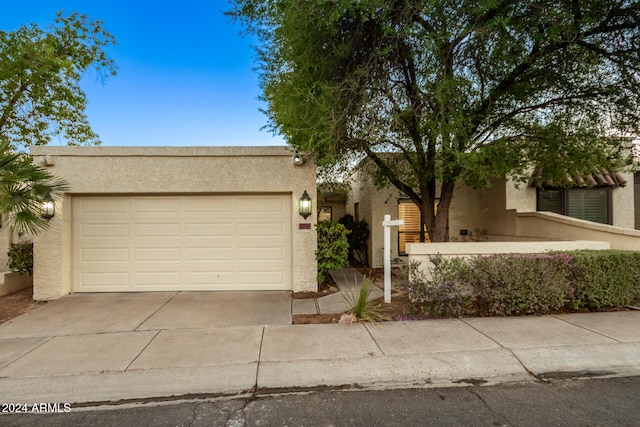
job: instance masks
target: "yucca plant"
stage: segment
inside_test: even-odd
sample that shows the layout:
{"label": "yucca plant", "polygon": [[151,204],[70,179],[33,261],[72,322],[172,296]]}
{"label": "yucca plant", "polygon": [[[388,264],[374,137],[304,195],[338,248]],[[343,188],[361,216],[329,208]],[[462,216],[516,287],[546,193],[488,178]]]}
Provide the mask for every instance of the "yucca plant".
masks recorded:
{"label": "yucca plant", "polygon": [[43,202],[57,196],[61,196],[64,191],[68,189],[68,185],[64,180],[55,177],[47,171],[33,164],[30,157],[26,154],[13,152],[8,141],[0,141],[0,211],[9,225],[19,231],[34,234],[46,228],[49,222],[41,216],[41,209]]}
{"label": "yucca plant", "polygon": [[362,284],[358,293],[351,291],[351,294],[343,293],[343,297],[348,305],[350,306],[350,312],[356,320],[368,321],[374,323],[377,321],[388,321],[392,319],[385,314],[384,307],[379,304],[369,299],[372,282],[368,277],[364,277]]}

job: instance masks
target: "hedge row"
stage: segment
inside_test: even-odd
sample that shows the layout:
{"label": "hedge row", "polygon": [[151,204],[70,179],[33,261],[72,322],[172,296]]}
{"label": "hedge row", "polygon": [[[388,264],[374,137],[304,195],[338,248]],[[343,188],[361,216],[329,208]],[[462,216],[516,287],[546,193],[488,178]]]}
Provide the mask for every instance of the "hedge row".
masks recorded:
{"label": "hedge row", "polygon": [[405,290],[418,312],[433,317],[474,315],[479,316],[498,315],[543,314],[558,310],[575,311],[600,311],[640,304],[640,252],[611,250],[607,251],[575,251],[563,253],[495,255],[447,259],[437,256],[431,259],[435,266],[432,270],[432,279],[427,280],[416,264],[409,266],[405,281]]}

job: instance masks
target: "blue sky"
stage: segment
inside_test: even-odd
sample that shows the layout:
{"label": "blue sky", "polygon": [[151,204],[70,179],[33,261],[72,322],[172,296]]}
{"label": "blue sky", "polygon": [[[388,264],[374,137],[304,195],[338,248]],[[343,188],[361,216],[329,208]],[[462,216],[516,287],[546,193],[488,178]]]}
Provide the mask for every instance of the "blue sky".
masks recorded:
{"label": "blue sky", "polygon": [[[53,22],[57,11],[86,13],[93,19],[103,20],[106,29],[117,38],[118,45],[109,48],[108,53],[119,67],[118,74],[101,84],[93,73],[83,77],[82,87],[89,99],[87,113],[92,127],[100,136],[104,146],[170,146],[285,145],[283,138],[261,129],[267,122],[267,117],[258,110],[266,105],[258,100],[260,92],[254,52],[250,47],[256,40],[238,35],[240,28],[222,14],[229,6],[226,0],[187,0],[180,2],[66,0],[29,0],[13,1],[3,0],[0,9],[0,28],[9,32],[22,24],[35,23],[43,27]],[[64,140],[51,143],[64,144]]]}

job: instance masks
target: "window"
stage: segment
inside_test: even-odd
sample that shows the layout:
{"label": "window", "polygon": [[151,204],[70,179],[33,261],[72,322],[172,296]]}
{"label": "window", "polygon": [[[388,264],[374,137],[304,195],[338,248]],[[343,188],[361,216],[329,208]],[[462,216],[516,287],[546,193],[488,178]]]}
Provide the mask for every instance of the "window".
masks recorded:
{"label": "window", "polygon": [[322,206],[322,207],[319,213],[319,217],[318,220],[321,221],[332,221],[332,207],[330,206]]}
{"label": "window", "polygon": [[612,224],[611,199],[611,188],[581,188],[559,189],[537,189],[537,211],[547,211],[565,215],[576,218],[607,224]]}
{"label": "window", "polygon": [[[421,226],[425,231],[425,242],[430,242],[430,238],[422,221],[419,207],[409,199],[398,199],[398,219],[404,220],[404,225],[398,226],[398,251],[400,255],[406,255],[406,243],[415,243],[420,241],[420,232]],[[438,200],[436,200],[434,210],[437,211]]]}
{"label": "window", "polygon": [[355,222],[361,221],[360,220],[360,215],[359,202],[355,202],[357,203],[354,203],[354,218]]}

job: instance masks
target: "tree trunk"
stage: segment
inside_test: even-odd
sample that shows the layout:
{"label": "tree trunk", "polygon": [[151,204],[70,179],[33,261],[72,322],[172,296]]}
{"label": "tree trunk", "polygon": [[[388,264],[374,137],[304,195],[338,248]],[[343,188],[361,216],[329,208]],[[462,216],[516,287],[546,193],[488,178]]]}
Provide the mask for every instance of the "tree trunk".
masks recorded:
{"label": "tree trunk", "polygon": [[451,205],[455,183],[448,181],[443,181],[442,187],[436,214],[433,214],[435,200],[435,196],[430,200],[423,197],[423,202],[420,207],[423,219],[423,223],[427,225],[427,231],[432,242],[445,242],[449,241],[449,210]]}

